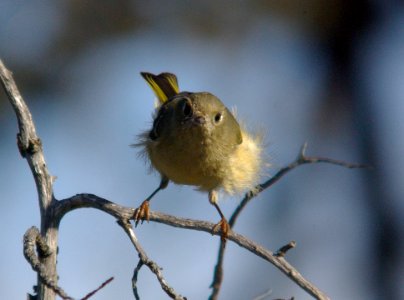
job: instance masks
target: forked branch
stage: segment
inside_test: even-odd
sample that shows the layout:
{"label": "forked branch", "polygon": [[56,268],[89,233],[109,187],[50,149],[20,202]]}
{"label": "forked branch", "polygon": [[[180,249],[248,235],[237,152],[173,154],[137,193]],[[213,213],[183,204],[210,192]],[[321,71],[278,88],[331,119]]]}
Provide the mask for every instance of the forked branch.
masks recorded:
{"label": "forked branch", "polygon": [[[229,224],[231,228],[233,228],[238,218],[249,202],[260,193],[273,185],[289,172],[298,167],[305,164],[326,163],[349,168],[369,168],[370,166],[363,164],[350,163],[334,159],[319,157],[312,157],[306,156],[307,143],[304,143],[296,159],[286,166],[282,168],[273,176],[263,183],[258,185],[254,190],[246,193],[246,194],[229,219]],[[223,272],[224,250],[225,250],[224,243],[221,241],[218,254],[217,263],[214,269],[213,281],[211,285],[212,289],[210,300],[217,300],[223,279]],[[279,249],[277,253],[279,253]]]}
{"label": "forked branch", "polygon": [[[143,265],[147,266],[156,276],[163,290],[173,299],[185,299],[171,288],[164,278],[158,265],[149,259],[146,253],[139,243],[132,226],[129,222],[133,217],[135,209],[122,206],[92,194],[79,194],[63,200],[54,199],[52,189],[53,180],[47,169],[40,140],[36,133],[35,126],[28,108],[20,94],[10,72],[0,60],[0,79],[17,116],[20,131],[17,137],[20,153],[27,159],[37,185],[41,215],[41,233],[34,227],[28,230],[24,238],[24,254],[33,268],[38,274],[39,280],[38,284],[43,286],[43,290],[38,299],[54,299],[56,294],[65,299],[73,299],[57,286],[56,259],[58,228],[60,221],[65,214],[75,209],[89,207],[98,209],[113,216],[124,229],[139,255],[140,260],[136,267],[132,281],[135,297],[139,297],[136,286],[138,273]],[[274,265],[287,276],[311,295],[317,299],[330,299],[323,292],[306,279],[291,265],[284,258],[285,253],[295,245],[291,243],[280,248],[275,254],[238,233],[231,231],[228,236],[228,240],[237,244]],[[233,227],[238,217],[249,202],[259,193],[271,186],[291,170],[303,164],[320,163],[329,163],[350,168],[366,167],[362,165],[351,164],[327,158],[309,157],[305,155],[306,144],[304,145],[297,159],[293,162],[280,170],[269,180],[257,186],[255,193],[248,192],[229,220],[229,224]],[[150,212],[150,221],[162,223],[174,227],[207,232],[208,233],[217,235],[220,233],[212,233],[213,224],[209,222],[181,218],[156,212]],[[224,247],[221,243],[214,279],[211,299],[216,299],[221,286],[223,267]],[[90,293],[83,299],[87,299],[110,282],[112,278],[106,281],[97,289]]]}
{"label": "forked branch", "polygon": [[[184,297],[176,293],[174,289],[168,285],[162,274],[161,269],[154,261],[150,260],[140,244],[136,236],[132,226],[128,220],[122,219],[118,220],[118,224],[122,227],[127,234],[135,248],[138,253],[140,261],[135,269],[133,277],[137,279],[138,273],[143,265],[146,265],[151,271],[151,272],[155,274],[163,290],[167,295],[173,299],[180,300],[187,300]],[[139,297],[137,290],[136,281],[133,280],[133,288],[135,297]]]}

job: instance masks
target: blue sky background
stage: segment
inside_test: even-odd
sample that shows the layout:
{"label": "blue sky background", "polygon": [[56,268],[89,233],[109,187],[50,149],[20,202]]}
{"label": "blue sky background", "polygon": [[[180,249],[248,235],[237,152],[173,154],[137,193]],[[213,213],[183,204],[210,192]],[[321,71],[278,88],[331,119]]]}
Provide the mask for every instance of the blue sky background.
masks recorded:
{"label": "blue sky background", "polygon": [[[358,5],[335,1],[326,6],[319,1],[272,3],[256,1],[245,2],[205,1],[142,2],[120,0],[113,3],[106,1],[3,1],[0,5],[0,58],[14,72],[17,83],[33,115],[51,174],[59,177],[54,185],[55,197],[61,199],[80,193],[92,193],[123,205],[136,207],[160,183],[157,175],[148,173],[146,165],[129,145],[136,141],[136,135],[150,127],[154,96],[148,86],[139,75],[140,71],[160,72],[169,71],[177,74],[181,90],[210,91],[230,107],[236,107],[239,118],[254,130],[264,130],[266,142],[265,155],[271,165],[262,181],[295,158],[302,144],[308,142],[308,154],[374,165],[373,171],[351,170],[329,165],[311,165],[298,168],[250,203],[234,229],[274,251],[291,240],[297,240],[297,247],[286,257],[300,272],[334,299],[380,299],[380,295],[403,299],[403,253],[404,209],[403,200],[404,152],[404,6],[365,1],[365,12],[358,13]],[[109,215],[92,209],[81,209],[68,214],[61,222],[58,261],[59,284],[73,297],[82,297],[112,275],[116,279],[96,295],[93,299],[133,299],[130,280],[138,257],[126,235]],[[16,119],[4,93],[0,92],[0,221],[3,239],[0,258],[0,298],[5,299],[21,299],[31,291],[37,277],[22,255],[22,236],[29,227],[40,223],[35,185],[27,164],[18,154],[15,138],[18,129]],[[137,228],[136,232],[149,257],[160,265],[169,284],[189,299],[204,299],[208,297],[220,239],[205,233],[177,229],[149,222]],[[272,293],[268,299],[281,298],[311,299],[308,295],[271,265],[229,242],[226,252],[224,281],[220,299],[252,299],[270,289]],[[218,215],[204,194],[188,187],[171,185],[156,196],[151,205],[152,209],[179,216],[218,222]],[[145,267],[140,273],[139,292],[143,299],[166,299],[153,275]],[[220,204],[226,216],[230,215],[240,201],[240,197],[224,197]]]}

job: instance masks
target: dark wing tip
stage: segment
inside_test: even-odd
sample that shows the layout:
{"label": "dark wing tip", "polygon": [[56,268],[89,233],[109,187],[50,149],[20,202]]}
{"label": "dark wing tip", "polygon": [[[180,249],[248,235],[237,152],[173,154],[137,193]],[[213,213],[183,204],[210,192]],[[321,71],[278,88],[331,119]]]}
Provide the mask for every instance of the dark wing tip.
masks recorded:
{"label": "dark wing tip", "polygon": [[157,76],[149,72],[140,72],[141,76],[146,80],[147,80],[147,78],[151,77],[155,77]]}

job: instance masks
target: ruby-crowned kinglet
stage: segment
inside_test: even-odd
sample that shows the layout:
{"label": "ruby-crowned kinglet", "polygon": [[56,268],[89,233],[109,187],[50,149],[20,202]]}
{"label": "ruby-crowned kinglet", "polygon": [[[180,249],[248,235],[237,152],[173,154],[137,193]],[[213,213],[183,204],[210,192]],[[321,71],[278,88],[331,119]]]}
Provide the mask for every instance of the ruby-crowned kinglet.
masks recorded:
{"label": "ruby-crowned kinglet", "polygon": [[176,75],[168,73],[162,73],[158,75],[142,72],[141,74],[150,86],[158,98],[158,103],[152,129],[141,135],[141,141],[136,145],[142,147],[153,168],[161,174],[161,181],[159,186],[142,204],[135,213],[136,224],[141,220],[148,219],[150,199],[160,190],[165,188],[169,181],[179,184],[196,186],[199,190],[209,192],[209,202],[216,207],[222,219],[212,230],[216,231],[220,226],[224,241],[230,228],[217,203],[219,190],[232,194],[254,189],[259,177],[261,166],[261,138],[250,135],[245,129],[241,127],[233,115],[216,96],[206,92],[179,92]]}

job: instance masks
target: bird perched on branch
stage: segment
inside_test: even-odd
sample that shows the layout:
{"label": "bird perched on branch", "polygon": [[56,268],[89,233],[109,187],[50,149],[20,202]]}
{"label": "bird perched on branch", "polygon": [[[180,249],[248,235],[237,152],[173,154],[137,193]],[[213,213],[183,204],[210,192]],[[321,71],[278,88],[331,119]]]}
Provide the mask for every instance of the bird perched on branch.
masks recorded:
{"label": "bird perched on branch", "polygon": [[149,203],[152,197],[160,190],[166,188],[170,180],[177,184],[196,186],[198,190],[208,192],[210,203],[216,208],[222,220],[212,228],[214,232],[221,230],[221,237],[225,241],[230,229],[226,219],[218,205],[218,194],[221,190],[228,194],[233,194],[254,189],[259,178],[262,162],[261,155],[262,149],[260,137],[249,134],[238,122],[235,117],[216,96],[207,92],[180,92],[176,75],[169,73],[162,73],[158,75],[142,72],[142,76],[150,86],[158,98],[158,102],[152,128],[141,135],[140,142],[134,146],[141,146],[152,167],[161,174],[161,182],[157,189],[136,209],[134,217],[136,226],[140,220],[149,220]]}

